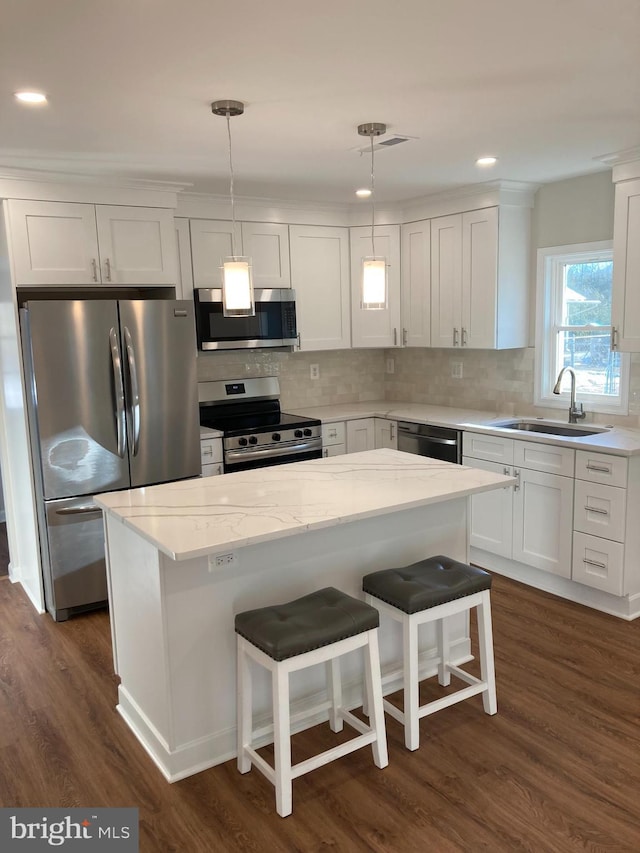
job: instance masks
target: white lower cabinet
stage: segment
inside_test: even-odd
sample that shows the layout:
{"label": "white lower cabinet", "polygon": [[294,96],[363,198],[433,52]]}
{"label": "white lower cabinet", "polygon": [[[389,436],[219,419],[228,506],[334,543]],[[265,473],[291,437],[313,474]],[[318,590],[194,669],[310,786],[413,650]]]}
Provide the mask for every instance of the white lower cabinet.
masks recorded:
{"label": "white lower cabinet", "polygon": [[375,442],[375,448],[384,448],[397,449],[397,422],[383,418],[374,418]]}
{"label": "white lower cabinet", "polygon": [[463,433],[463,464],[516,477],[518,483],[512,488],[475,496],[471,500],[471,524],[470,545],[554,574],[569,578],[571,574],[574,451],[566,448],[483,435],[480,439],[473,433]]}
{"label": "white lower cabinet", "polygon": [[347,452],[346,447],[346,430],[344,422],[335,422],[322,425],[322,433],[323,457],[327,457],[343,455]]}
{"label": "white lower cabinet", "polygon": [[362,418],[353,420],[347,421],[346,426],[346,449],[347,453],[351,453],[375,449],[375,431],[374,418]]}
{"label": "white lower cabinet", "polygon": [[221,438],[209,438],[205,439],[201,439],[201,469],[203,477],[221,475],[223,472],[223,451]]}

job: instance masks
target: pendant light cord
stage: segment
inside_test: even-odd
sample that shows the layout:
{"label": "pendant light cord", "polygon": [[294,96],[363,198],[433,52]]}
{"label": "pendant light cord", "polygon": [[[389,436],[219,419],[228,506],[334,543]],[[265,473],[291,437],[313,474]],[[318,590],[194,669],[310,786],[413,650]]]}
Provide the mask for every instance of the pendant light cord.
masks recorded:
{"label": "pendant light cord", "polygon": [[235,214],[234,191],[234,175],[232,157],[231,130],[230,129],[230,114],[228,111],[226,115],[228,138],[229,166],[230,178],[230,193],[232,224],[232,255],[236,258],[236,229]]}
{"label": "pendant light cord", "polygon": [[372,243],[372,254],[375,258],[374,230],[375,212],[375,202],[374,169],[374,139],[373,134],[370,135],[371,147],[371,187],[372,209],[371,237]]}

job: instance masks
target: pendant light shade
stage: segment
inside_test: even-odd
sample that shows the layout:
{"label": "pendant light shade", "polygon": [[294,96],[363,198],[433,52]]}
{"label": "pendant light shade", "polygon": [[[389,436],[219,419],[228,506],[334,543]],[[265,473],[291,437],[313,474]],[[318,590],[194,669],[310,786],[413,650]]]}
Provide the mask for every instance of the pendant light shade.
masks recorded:
{"label": "pendant light shade", "polygon": [[234,193],[234,175],[233,168],[230,123],[230,117],[244,114],[244,103],[231,100],[222,100],[211,103],[211,109],[214,114],[226,117],[227,121],[229,161],[231,213],[232,217],[232,255],[222,259],[222,281],[223,315],[227,317],[239,317],[254,316],[255,310],[252,277],[251,262],[249,258],[241,256],[236,253],[236,231]]}
{"label": "pendant light shade", "polygon": [[367,123],[358,126],[359,135],[368,136],[371,141],[371,192],[372,210],[371,233],[372,255],[362,259],[361,293],[360,307],[365,310],[383,310],[387,308],[388,300],[387,263],[386,258],[376,255],[375,248],[375,196],[374,151],[374,138],[386,133],[386,125],[382,123]]}

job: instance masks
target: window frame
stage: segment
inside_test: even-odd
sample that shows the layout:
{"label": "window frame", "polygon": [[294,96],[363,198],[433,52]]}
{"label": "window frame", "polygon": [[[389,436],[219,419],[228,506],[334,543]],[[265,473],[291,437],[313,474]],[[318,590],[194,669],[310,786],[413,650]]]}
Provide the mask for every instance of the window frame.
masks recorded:
{"label": "window frame", "polygon": [[[559,265],[568,262],[585,262],[589,260],[613,260],[613,240],[539,248],[537,254],[536,300],[535,405],[551,408],[565,409],[569,404],[570,392],[567,390],[556,396],[552,392],[560,367],[554,375],[556,357],[556,344],[551,329],[556,327],[555,314],[562,299],[558,286],[558,277],[555,273]],[[582,402],[587,411],[609,414],[628,415],[629,364],[630,360],[627,353],[620,353],[620,371],[619,394],[615,396],[578,393],[578,402]]]}

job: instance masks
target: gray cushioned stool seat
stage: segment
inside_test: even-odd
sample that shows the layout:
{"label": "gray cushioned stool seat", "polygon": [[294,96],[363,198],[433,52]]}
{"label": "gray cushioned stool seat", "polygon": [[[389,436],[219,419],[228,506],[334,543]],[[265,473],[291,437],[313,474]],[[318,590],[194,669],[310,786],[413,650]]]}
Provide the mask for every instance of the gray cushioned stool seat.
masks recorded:
{"label": "gray cushioned stool seat", "polygon": [[328,587],[287,603],[257,609],[237,614],[235,618],[235,631],[274,660],[281,661],[378,627],[379,615],[375,608],[332,587]]}
{"label": "gray cushioned stool seat", "polygon": [[383,570],[363,576],[363,591],[408,614],[416,613],[474,593],[490,589],[491,585],[491,575],[481,569],[457,561],[442,555],[426,559],[405,567]]}

